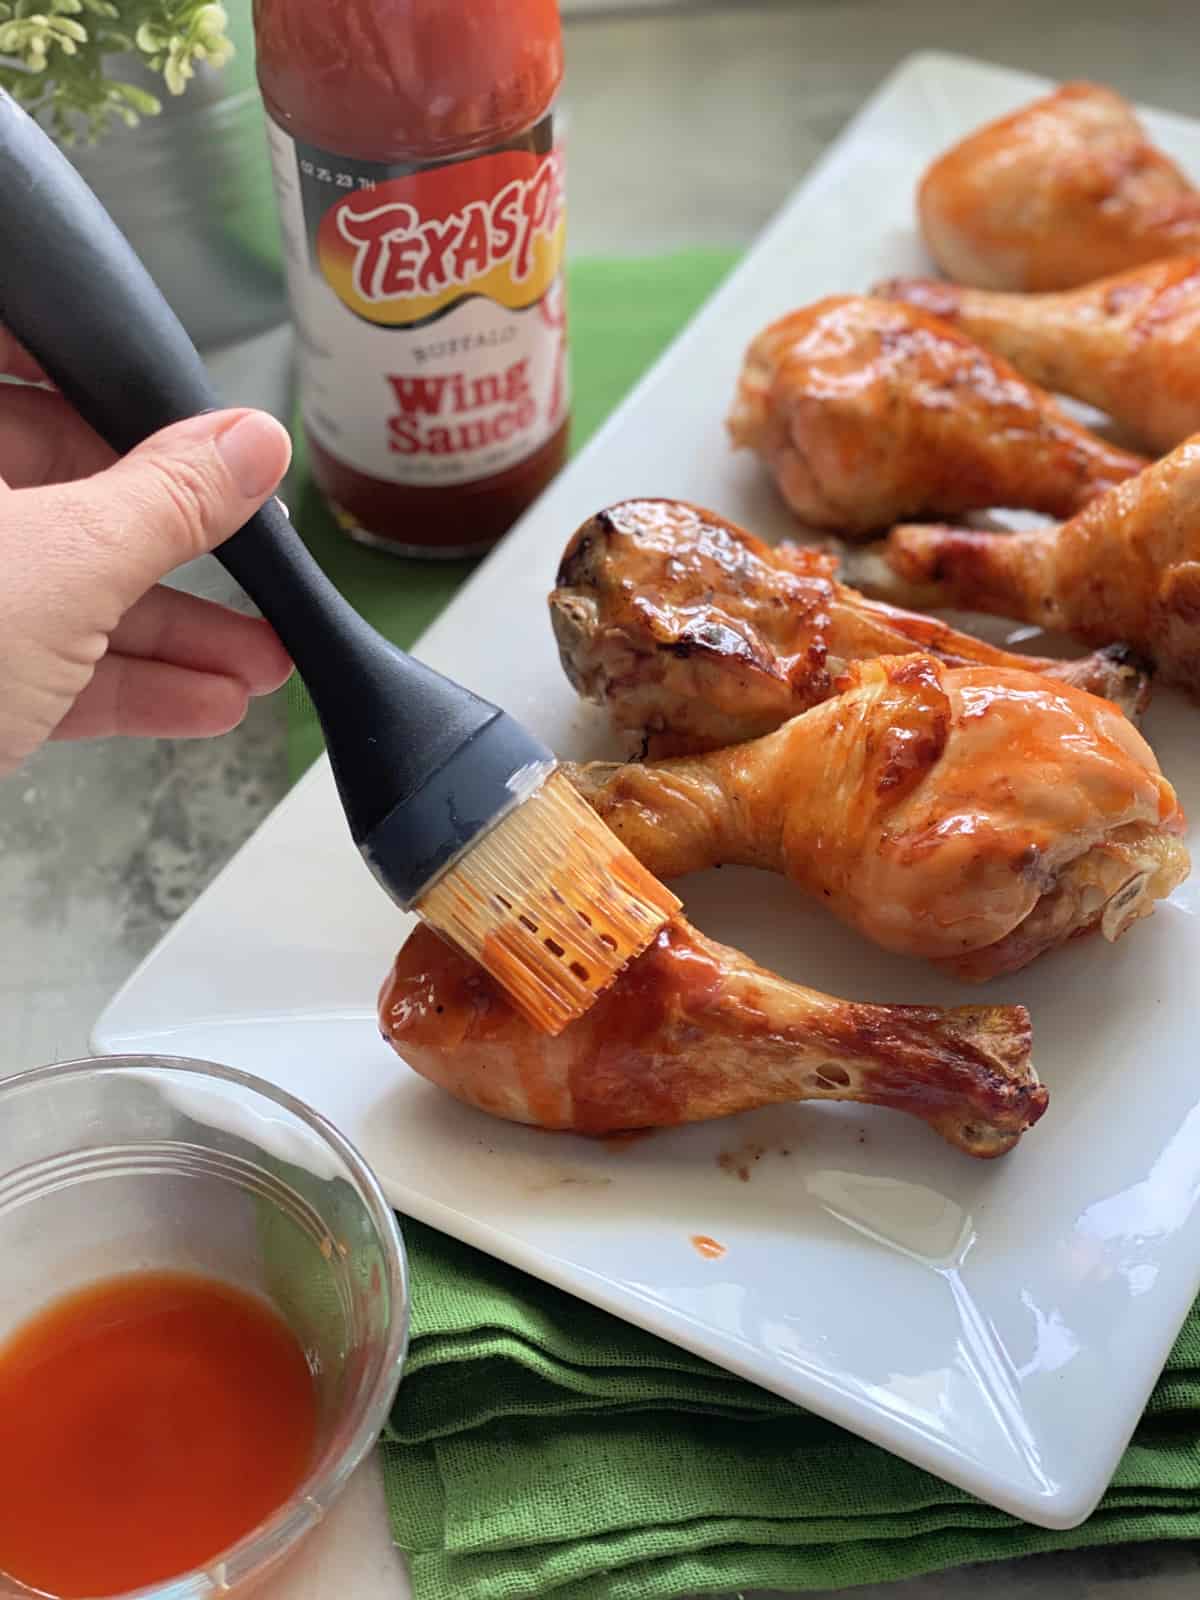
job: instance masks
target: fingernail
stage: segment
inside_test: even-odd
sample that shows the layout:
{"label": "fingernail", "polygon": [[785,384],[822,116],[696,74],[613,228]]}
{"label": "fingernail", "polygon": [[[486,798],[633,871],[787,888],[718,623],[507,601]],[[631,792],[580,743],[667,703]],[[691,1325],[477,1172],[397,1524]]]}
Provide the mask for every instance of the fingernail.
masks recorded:
{"label": "fingernail", "polygon": [[216,447],[241,494],[248,500],[262,501],[275,489],[287,468],[286,433],[275,420],[260,412],[247,412],[215,438]]}

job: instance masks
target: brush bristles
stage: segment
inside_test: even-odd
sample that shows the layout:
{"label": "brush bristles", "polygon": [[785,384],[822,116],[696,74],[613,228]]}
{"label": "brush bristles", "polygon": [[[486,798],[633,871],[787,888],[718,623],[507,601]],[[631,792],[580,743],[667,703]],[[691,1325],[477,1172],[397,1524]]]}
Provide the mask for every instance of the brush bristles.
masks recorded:
{"label": "brush bristles", "polygon": [[631,959],[642,952],[681,902],[636,860],[560,773],[555,773],[538,791],[495,826],[434,884],[415,908],[420,917],[475,959],[503,986],[515,1006],[541,1031],[554,1035],[584,1013]]}

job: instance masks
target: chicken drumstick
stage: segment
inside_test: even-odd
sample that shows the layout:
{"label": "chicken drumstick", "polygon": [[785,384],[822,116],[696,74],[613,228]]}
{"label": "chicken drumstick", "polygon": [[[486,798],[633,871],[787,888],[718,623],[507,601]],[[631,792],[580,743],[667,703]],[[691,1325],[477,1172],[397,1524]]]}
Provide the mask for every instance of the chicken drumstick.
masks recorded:
{"label": "chicken drumstick", "polygon": [[1090,690],[1136,714],[1147,698],[1148,681],[1119,646],[1072,662],[1013,655],[931,618],[866,599],[833,577],[835,559],[810,548],[786,545],[775,549],[712,512],[675,500],[629,500],[606,508],[581,526],[566,547],[549,607],[564,669],[579,694],[609,709],[617,725],[642,735],[647,752],[660,755],[704,751],[756,737],[836,693],[835,682],[851,660],[923,650],[951,664],[1019,667]]}
{"label": "chicken drumstick", "polygon": [[982,128],[953,147],[927,170],[918,190],[918,212],[926,244],[939,267],[953,280],[979,287],[1031,291],[1067,289],[1165,256],[1200,252],[1200,195],[1169,158],[1150,143],[1130,104],[1112,89],[1077,81]]}
{"label": "chicken drumstick", "polygon": [[1098,928],[1112,941],[1178,884],[1189,871],[1182,812],[1147,743],[1108,702],[1028,673],[996,668],[949,668],[930,656],[912,655],[856,663],[847,674],[843,692],[756,741],[707,754],[641,764],[594,764],[566,769],[582,794],[650,871],[663,879],[724,862],[781,871],[842,919],[888,950],[930,958],[962,978],[979,980],[1016,970],[1065,940]]}
{"label": "chicken drumstick", "polygon": [[502,1119],[591,1135],[714,1119],[757,1107],[806,1099],[859,1101],[906,1112],[923,1120],[957,1148],[978,1158],[1002,1155],[1044,1113],[1048,1097],[1030,1064],[1030,1020],[1023,1007],[882,1006],[845,1001],[782,980],[738,952],[710,941],[677,916],[591,1007],[554,1039],[532,1029],[484,970],[420,924],[401,950],[380,995],[379,1016],[382,1035],[415,1071],[465,1102]]}
{"label": "chicken drumstick", "polygon": [[876,294],[919,307],[956,327],[1006,359],[1028,379],[1049,389],[1075,397],[1106,412],[1157,455],[1168,451],[1200,428],[1200,255],[1169,258],[1069,291],[1034,295],[970,289],[931,279],[896,279],[877,288]]}
{"label": "chicken drumstick", "polygon": [[802,522],[853,538],[911,517],[956,515],[973,510],[1006,505],[1068,516],[1104,490],[1141,470],[1144,459],[1106,443],[1073,421],[1049,395],[1025,382],[1010,365],[917,308],[869,297],[839,296],[792,313],[761,332],[747,350],[728,424],[735,447],[750,447],[768,463],[784,499]]}
{"label": "chicken drumstick", "polygon": [[916,525],[894,527],[884,545],[882,562],[874,552],[858,574],[863,584],[923,605],[949,605],[1029,620],[1095,644],[1120,638],[1153,661],[1163,682],[1174,683],[1200,698],[1200,438],[1198,434],[1140,475],[1118,487],[1063,525],[1013,532]]}

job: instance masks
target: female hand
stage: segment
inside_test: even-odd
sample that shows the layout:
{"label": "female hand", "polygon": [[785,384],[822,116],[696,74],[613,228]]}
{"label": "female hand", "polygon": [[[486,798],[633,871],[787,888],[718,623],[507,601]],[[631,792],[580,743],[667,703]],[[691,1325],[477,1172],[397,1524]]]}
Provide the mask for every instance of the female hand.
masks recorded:
{"label": "female hand", "polygon": [[[218,734],[238,725],[250,697],[278,689],[292,670],[286,654],[267,623],[159,584],[159,578],[230,537],[277,488],[290,460],[290,442],[282,425],[263,413],[235,409],[193,419],[165,429],[119,461],[58,394],[44,388],[0,384],[0,775],[14,768],[46,740],[124,734],[182,737]],[[0,327],[0,372],[36,382],[42,377],[28,357]]]}

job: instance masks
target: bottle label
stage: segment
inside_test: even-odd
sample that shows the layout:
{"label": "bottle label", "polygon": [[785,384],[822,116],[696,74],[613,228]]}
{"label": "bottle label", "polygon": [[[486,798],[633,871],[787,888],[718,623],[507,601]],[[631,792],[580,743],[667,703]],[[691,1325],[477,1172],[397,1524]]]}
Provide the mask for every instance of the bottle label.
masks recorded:
{"label": "bottle label", "polygon": [[421,486],[455,485],[491,477],[533,454],[562,424],[568,409],[565,336],[563,154],[551,113],[515,143],[464,159],[409,167],[362,162],[298,143],[272,121],[268,125],[293,312],[299,333],[302,406],[307,427],[327,450],[348,465],[379,479]]}

